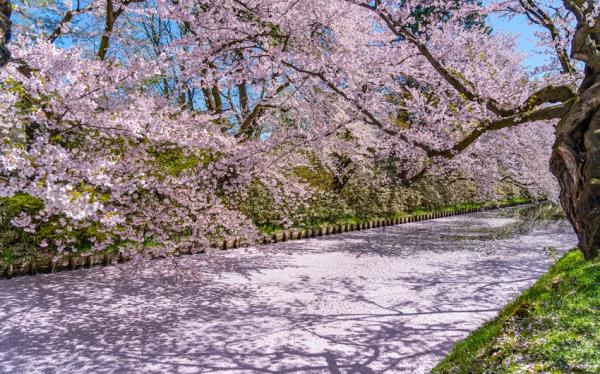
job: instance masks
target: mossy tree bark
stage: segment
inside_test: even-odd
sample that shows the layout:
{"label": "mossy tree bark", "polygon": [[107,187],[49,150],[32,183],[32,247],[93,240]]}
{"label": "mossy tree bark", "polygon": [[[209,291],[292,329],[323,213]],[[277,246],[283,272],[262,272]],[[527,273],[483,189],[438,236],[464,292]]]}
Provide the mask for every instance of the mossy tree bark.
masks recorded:
{"label": "mossy tree bark", "polygon": [[578,236],[580,248],[587,259],[594,257],[600,248],[600,72],[589,65],[586,69],[586,77],[580,89],[579,94],[566,116],[562,118],[557,127],[557,137],[551,160],[551,170],[557,178],[561,188],[560,200],[563,207]]}

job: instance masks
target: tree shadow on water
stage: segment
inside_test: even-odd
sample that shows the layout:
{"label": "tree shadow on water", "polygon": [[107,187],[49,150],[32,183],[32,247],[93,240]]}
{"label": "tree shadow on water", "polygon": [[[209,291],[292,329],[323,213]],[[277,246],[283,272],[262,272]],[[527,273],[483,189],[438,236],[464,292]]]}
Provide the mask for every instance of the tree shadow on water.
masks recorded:
{"label": "tree shadow on water", "polygon": [[151,267],[133,275],[131,266],[101,268],[0,281],[0,372],[130,373],[367,373],[426,372],[449,350],[452,344],[494,314],[520,290],[530,284],[548,267],[549,261],[535,247],[550,242],[563,249],[572,238],[570,233],[531,233],[521,237],[490,241],[485,251],[478,251],[477,239],[453,243],[442,237],[450,230],[467,232],[471,218],[465,216],[463,224],[447,219],[278,244],[256,249],[182,258],[185,266],[199,269],[200,277],[185,278],[181,284],[174,283],[172,271],[156,272],[166,264],[156,260]]}

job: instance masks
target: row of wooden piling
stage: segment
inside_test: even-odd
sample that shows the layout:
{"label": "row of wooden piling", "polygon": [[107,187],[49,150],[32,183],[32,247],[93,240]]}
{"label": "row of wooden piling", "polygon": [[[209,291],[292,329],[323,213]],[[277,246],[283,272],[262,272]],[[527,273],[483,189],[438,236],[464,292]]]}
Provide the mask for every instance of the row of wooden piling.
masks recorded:
{"label": "row of wooden piling", "polygon": [[[440,211],[389,218],[374,219],[357,223],[347,223],[327,225],[303,229],[289,229],[284,231],[262,236],[260,244],[266,244],[333,235],[343,233],[411,223],[440,218],[471,213],[498,208],[524,204],[507,204],[495,206],[458,209],[450,211]],[[99,266],[109,266],[130,261],[130,259],[121,254],[104,253],[84,255],[70,254],[57,259],[43,258],[38,258],[15,265],[8,265],[0,275],[0,279],[28,275],[34,275],[42,273],[52,273]],[[222,250],[238,248],[242,246],[243,241],[238,239],[215,242],[213,246]],[[192,253],[178,253],[183,256]]]}

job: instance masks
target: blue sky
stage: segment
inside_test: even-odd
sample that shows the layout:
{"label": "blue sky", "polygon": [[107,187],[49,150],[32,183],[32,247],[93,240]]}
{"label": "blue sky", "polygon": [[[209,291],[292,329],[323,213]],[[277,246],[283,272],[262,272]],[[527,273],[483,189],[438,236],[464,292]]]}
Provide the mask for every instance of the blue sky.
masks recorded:
{"label": "blue sky", "polygon": [[[510,20],[503,17],[491,16],[490,19],[491,24],[495,31],[506,32],[512,33],[518,36],[518,49],[529,56],[526,61],[526,65],[530,68],[535,68],[548,62],[548,56],[539,53],[539,48],[536,48],[535,43],[536,43],[534,33],[537,31],[544,31],[538,26],[530,24],[525,16],[517,16]],[[489,5],[492,0],[483,0],[484,5]]]}
{"label": "blue sky", "polygon": [[536,51],[534,32],[541,31],[539,27],[531,24],[527,20],[525,16],[516,17],[511,20],[494,16],[491,19],[491,23],[495,31],[508,32],[518,35],[518,49],[530,56],[526,60],[527,67],[536,67],[548,62],[548,56],[539,53],[539,47]]}

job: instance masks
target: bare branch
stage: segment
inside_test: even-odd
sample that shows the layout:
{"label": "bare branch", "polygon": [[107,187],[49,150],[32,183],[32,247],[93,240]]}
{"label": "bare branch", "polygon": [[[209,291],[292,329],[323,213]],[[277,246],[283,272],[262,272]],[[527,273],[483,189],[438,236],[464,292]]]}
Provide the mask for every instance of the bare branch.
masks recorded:
{"label": "bare branch", "polygon": [[562,67],[563,73],[573,73],[576,71],[570,60],[568,53],[562,44],[559,30],[550,17],[541,7],[531,0],[520,0],[521,6],[526,10],[528,19],[533,22],[547,29],[553,41],[555,51]]}
{"label": "bare branch", "polygon": [[84,13],[90,12],[91,11],[97,9],[97,6],[89,6],[89,7],[73,10],[67,11],[62,20],[58,24],[52,33],[48,38],[49,41],[53,43],[56,39],[62,35],[63,33],[64,26],[68,24],[74,17]]}

